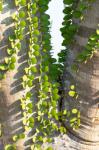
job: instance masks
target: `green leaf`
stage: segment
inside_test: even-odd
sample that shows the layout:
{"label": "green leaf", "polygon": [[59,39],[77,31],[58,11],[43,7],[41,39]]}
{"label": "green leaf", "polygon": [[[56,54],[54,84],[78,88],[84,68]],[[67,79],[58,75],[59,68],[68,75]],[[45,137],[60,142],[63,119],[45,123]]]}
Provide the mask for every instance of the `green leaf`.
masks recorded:
{"label": "green leaf", "polygon": [[78,110],[76,109],[72,109],[72,113],[75,114],[79,113],[78,112]]}
{"label": "green leaf", "polygon": [[14,52],[14,50],[12,49],[7,49],[7,53],[8,55],[12,55]]}
{"label": "green leaf", "polygon": [[8,57],[6,57],[4,61],[5,61],[5,62],[7,65],[10,61]]}
{"label": "green leaf", "polygon": [[35,148],[35,146],[33,144],[31,147],[31,150],[34,150]]}
{"label": "green leaf", "polygon": [[43,76],[44,81],[48,81],[48,76],[46,75]]}
{"label": "green leaf", "polygon": [[68,93],[70,97],[74,97],[76,93],[75,91],[69,91],[69,93]]}
{"label": "green leaf", "polygon": [[99,35],[99,29],[96,30],[97,35]]}
{"label": "green leaf", "polygon": [[15,34],[13,34],[9,36],[9,40],[10,42],[14,42],[16,38]]}
{"label": "green leaf", "polygon": [[16,46],[18,51],[19,50],[21,49],[21,43],[17,43]]}
{"label": "green leaf", "polygon": [[8,69],[6,64],[0,64],[0,70],[4,71]]}
{"label": "green leaf", "polygon": [[78,11],[74,11],[73,16],[76,18],[80,18],[82,16],[82,12]]}
{"label": "green leaf", "polygon": [[26,108],[26,104],[22,103],[24,104],[21,104],[22,110],[25,110]]}
{"label": "green leaf", "polygon": [[30,99],[32,97],[32,93],[31,92],[27,92],[26,95],[26,99]]}
{"label": "green leaf", "polygon": [[34,66],[33,66],[29,69],[33,72],[36,73],[37,72],[37,68]]}
{"label": "green leaf", "polygon": [[38,111],[38,115],[41,116],[42,114],[42,112],[40,111]]}
{"label": "green leaf", "polygon": [[41,136],[39,136],[38,139],[41,143],[43,141],[43,137]]}
{"label": "green leaf", "polygon": [[38,27],[38,23],[34,23],[33,25],[34,29],[37,29]]}
{"label": "green leaf", "polygon": [[19,17],[22,18],[26,17],[25,16],[25,12],[24,11],[20,11],[19,13]]}
{"label": "green leaf", "polygon": [[35,15],[37,11],[37,9],[32,9],[32,14],[34,14]]}
{"label": "green leaf", "polygon": [[74,84],[73,86],[72,84],[70,87],[71,90],[74,90],[75,88]]}
{"label": "green leaf", "polygon": [[40,47],[39,45],[35,44],[33,47],[34,50],[39,51]]}
{"label": "green leaf", "polygon": [[37,37],[33,37],[33,42],[36,43],[38,42],[38,38]]}
{"label": "green leaf", "polygon": [[24,139],[25,138],[25,134],[24,133],[20,133],[22,134],[19,134],[19,139]]}
{"label": "green leaf", "polygon": [[52,138],[47,138],[47,142],[50,143],[52,142]]}
{"label": "green leaf", "polygon": [[36,132],[39,133],[40,133],[39,129],[36,128]]}
{"label": "green leaf", "polygon": [[82,3],[79,5],[79,10],[82,11],[84,11],[88,6],[86,4]]}
{"label": "green leaf", "polygon": [[26,74],[30,73],[29,72],[29,68],[28,67],[24,69]]}
{"label": "green leaf", "polygon": [[44,87],[49,87],[50,83],[47,81],[46,80],[43,84]]}
{"label": "green leaf", "polygon": [[55,89],[54,88],[52,92],[54,93],[52,94],[57,94],[58,93],[58,89],[56,88]]}
{"label": "green leaf", "polygon": [[41,150],[41,145],[39,144],[35,144],[35,149],[33,150]]}
{"label": "green leaf", "polygon": [[67,114],[67,110],[64,110],[63,113],[63,115],[66,115]]}
{"label": "green leaf", "polygon": [[16,58],[17,57],[13,56],[11,58],[11,63],[15,63],[16,62]]}
{"label": "green leaf", "polygon": [[32,140],[35,144],[36,140],[36,136],[33,136]]}
{"label": "green leaf", "polygon": [[66,15],[72,12],[73,11],[72,7],[68,7],[70,6],[66,7],[63,11],[63,13],[67,14]]}
{"label": "green leaf", "polygon": [[26,0],[21,0],[20,3],[20,5],[25,6],[26,4]]}
{"label": "green leaf", "polygon": [[55,109],[52,109],[51,112],[51,113],[54,117],[57,113]]}
{"label": "green leaf", "polygon": [[32,9],[36,9],[37,8],[37,4],[34,2],[32,5]]}
{"label": "green leaf", "polygon": [[28,103],[27,106],[27,107],[32,109],[33,108],[33,104],[32,103]]}
{"label": "green leaf", "polygon": [[34,119],[35,118],[31,117],[29,118],[29,122],[34,123]]}
{"label": "green leaf", "polygon": [[[18,19],[17,15],[15,14],[17,13],[13,13],[12,15],[12,19],[17,21]],[[19,3],[16,3],[16,7],[18,4]]]}
{"label": "green leaf", "polygon": [[48,72],[49,71],[49,67],[48,66],[44,66],[43,68],[44,72]]}
{"label": "green leaf", "polygon": [[23,81],[27,81],[28,80],[27,75],[25,75],[22,77]]}
{"label": "green leaf", "polygon": [[53,150],[53,148],[49,146],[46,150]]}
{"label": "green leaf", "polygon": [[25,27],[26,26],[26,22],[23,20],[20,21],[20,26],[23,27]]}
{"label": "green leaf", "polygon": [[69,4],[73,4],[74,0],[64,0],[64,4],[71,5]]}
{"label": "green leaf", "polygon": [[19,136],[18,135],[14,135],[13,138],[12,138],[15,143],[19,138]]}
{"label": "green leaf", "polygon": [[40,56],[40,52],[38,51],[34,51],[33,53],[36,57],[39,56]]}
{"label": "green leaf", "polygon": [[38,16],[37,18],[36,16],[32,18],[33,23],[38,22]]}
{"label": "green leaf", "polygon": [[24,39],[23,38],[23,36],[20,32],[20,35],[19,33],[17,38],[20,40]]}
{"label": "green leaf", "polygon": [[8,144],[8,145],[5,146],[4,150],[16,150],[16,147],[13,145]]}
{"label": "green leaf", "polygon": [[66,133],[66,128],[61,126],[59,129],[60,132],[62,133]]}
{"label": "green leaf", "polygon": [[45,92],[49,92],[49,88],[48,87],[44,87],[43,90]]}
{"label": "green leaf", "polygon": [[25,131],[28,132],[29,132],[31,128],[27,126],[25,126]]}
{"label": "green leaf", "polygon": [[44,137],[43,139],[43,143],[46,143],[47,141],[47,137]]}
{"label": "green leaf", "polygon": [[47,107],[47,103],[48,102],[44,101],[42,102],[42,106]]}
{"label": "green leaf", "polygon": [[23,125],[26,125],[27,123],[27,119],[23,119]]}
{"label": "green leaf", "polygon": [[75,123],[77,120],[77,118],[75,117],[71,119],[70,118],[70,123]]}
{"label": "green leaf", "polygon": [[33,110],[32,109],[28,109],[28,113],[32,114],[33,112]]}
{"label": "green leaf", "polygon": [[29,75],[28,74],[28,78],[32,81],[33,81],[35,77],[34,76],[33,74]]}
{"label": "green leaf", "polygon": [[1,74],[0,72],[0,80],[5,79],[6,75],[5,74]]}
{"label": "green leaf", "polygon": [[33,33],[35,35],[39,35],[40,34],[39,30],[35,29]]}
{"label": "green leaf", "polygon": [[60,96],[58,94],[54,94],[53,96],[53,100],[57,101],[58,99],[59,101]]}

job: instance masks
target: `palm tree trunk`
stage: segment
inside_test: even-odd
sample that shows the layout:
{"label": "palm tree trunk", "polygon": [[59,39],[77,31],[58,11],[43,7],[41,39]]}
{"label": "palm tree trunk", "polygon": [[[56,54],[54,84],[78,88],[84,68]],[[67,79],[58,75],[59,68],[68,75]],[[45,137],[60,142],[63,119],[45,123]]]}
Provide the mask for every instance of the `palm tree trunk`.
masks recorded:
{"label": "palm tree trunk", "polygon": [[[0,150],[2,149],[2,150],[4,149],[3,146],[13,143],[12,139],[13,135],[22,133],[23,132],[22,123],[22,117],[20,105],[20,101],[19,100],[22,96],[22,95],[21,78],[23,73],[24,65],[25,67],[24,58],[26,54],[23,47],[22,51],[19,52],[16,64],[16,67],[14,71],[10,71],[8,73],[7,71],[6,78],[1,81],[0,82],[0,120],[2,135],[0,138]],[[0,15],[0,34],[1,32],[0,39],[0,63],[2,62],[7,55],[6,53],[7,49],[8,46],[9,48],[8,41],[8,36],[11,35],[11,34],[13,30],[13,26],[11,18],[11,16],[16,10],[14,6],[14,1],[6,0],[4,5],[4,9],[2,13]],[[17,148],[18,150],[22,150],[24,149],[23,142],[22,140],[19,140],[17,144]],[[23,61],[23,64],[20,62]],[[24,44],[25,46],[25,41]]]}
{"label": "palm tree trunk", "polygon": [[[99,148],[99,68],[99,51],[93,55],[95,56],[85,64],[79,64],[79,71],[80,72],[76,73],[71,70],[71,66],[74,62],[76,57],[80,52],[84,50],[84,46],[87,44],[89,36],[96,31],[99,21],[99,0],[95,0],[97,1],[92,4],[92,8],[87,10],[85,13],[85,19],[81,22],[79,23],[80,27],[80,28],[75,38],[76,40],[70,51],[69,55],[68,60],[66,63],[66,67],[64,75],[64,91],[65,95],[63,100],[62,101],[62,107],[67,109],[70,110],[73,108],[78,108],[79,111],[80,109],[81,115],[81,125],[79,129],[77,130],[72,130],[72,129],[69,125],[68,121],[64,122],[65,126],[68,128],[69,136],[67,137],[69,140],[69,145],[67,148],[71,150],[73,149],[82,150],[98,150]],[[77,100],[75,100],[68,95],[68,91],[70,90],[70,85],[73,85],[73,83],[76,87],[76,89],[79,96]]]}
{"label": "palm tree trunk", "polygon": [[[76,36],[76,42],[72,48],[68,60],[68,68],[66,62],[66,70],[64,74],[64,86],[65,96],[62,102],[62,107],[70,110],[75,107],[79,109],[81,113],[81,127],[77,130],[73,130],[69,126],[68,121],[64,123],[68,129],[68,135],[66,135],[65,140],[67,141],[67,145],[66,150],[99,150],[99,104],[98,100],[99,96],[99,72],[98,68],[99,64],[99,52],[97,52],[91,60],[87,64],[83,64],[79,65],[79,72],[75,73],[70,70],[70,66],[71,66],[77,54],[82,51],[88,40],[89,35],[95,32],[96,27],[97,28],[99,17],[99,0],[96,0],[91,9],[85,12],[85,20],[80,23],[80,28],[78,33]],[[21,88],[21,79],[25,65],[26,51],[25,41],[24,41],[24,46],[19,53],[15,71],[7,72],[7,77],[0,82],[0,123],[2,126],[2,135],[0,138],[0,150],[2,146],[12,142],[12,136],[20,133],[23,131],[22,124],[22,117],[19,98],[22,97],[23,92]],[[0,38],[1,41],[0,46],[0,63],[6,55],[6,51],[8,46],[8,35],[12,33],[10,30],[13,25],[10,19],[12,12],[16,11],[13,5],[12,0],[5,0],[6,4],[3,12],[0,16],[0,22],[3,24],[0,24],[0,33],[1,31]],[[76,101],[72,99],[68,96],[68,92],[71,84],[75,84],[79,97]],[[17,150],[24,150],[23,141],[19,140],[17,144]],[[59,146],[56,150],[61,149]]]}

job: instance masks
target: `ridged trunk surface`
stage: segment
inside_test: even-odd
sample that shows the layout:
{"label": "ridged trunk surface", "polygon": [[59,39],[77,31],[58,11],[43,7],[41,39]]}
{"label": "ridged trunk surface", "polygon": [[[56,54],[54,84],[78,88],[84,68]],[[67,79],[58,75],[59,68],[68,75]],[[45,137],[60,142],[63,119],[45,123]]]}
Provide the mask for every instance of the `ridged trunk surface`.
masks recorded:
{"label": "ridged trunk surface", "polygon": [[[23,47],[18,54],[16,65],[16,67],[14,71],[8,71],[6,74],[6,78],[0,81],[0,123],[2,126],[1,131],[2,129],[2,135],[0,138],[0,150],[4,150],[3,145],[9,144],[13,143],[12,139],[13,135],[18,134],[23,132],[22,123],[22,117],[20,105],[20,100],[19,100],[22,96],[23,93],[21,83],[21,78],[23,74],[24,70],[25,62],[24,62],[26,55],[26,49],[27,48]],[[11,18],[11,16],[16,10],[15,6],[14,1],[10,0],[5,0],[4,7],[4,8],[1,14],[0,15],[0,63],[2,63],[2,62],[7,55],[7,49],[9,46],[8,38],[14,30],[13,29],[13,22]],[[17,144],[17,150],[24,150],[23,141],[21,140],[19,140]],[[25,41],[23,41],[24,43],[25,46]]]}
{"label": "ridged trunk surface", "polygon": [[[93,59],[92,57],[86,64],[79,64],[79,70],[76,74],[75,72],[71,70],[71,66],[75,61],[76,56],[81,52],[84,50],[84,46],[87,44],[89,36],[96,32],[97,27],[98,29],[99,19],[99,0],[95,0],[97,1],[93,3],[91,8],[86,11],[84,15],[85,19],[81,22],[79,23],[80,27],[78,33],[75,38],[76,40],[70,50],[68,60],[66,63],[64,77],[64,86],[65,96],[62,102],[62,107],[71,110],[72,108],[76,108],[80,110],[81,114],[81,125],[79,129],[75,131],[74,132],[70,126],[69,128],[69,124],[67,120],[65,123],[66,127],[67,126],[69,133],[69,144],[68,149],[73,150],[71,149],[84,150],[99,150],[99,51],[98,49],[96,54],[95,52]],[[70,89],[70,85],[75,85],[76,89],[77,92],[79,96],[77,100],[76,100],[68,95],[68,93]]]}
{"label": "ridged trunk surface", "polygon": [[[79,72],[75,73],[70,70],[70,66],[73,62],[77,54],[82,51],[88,40],[89,35],[95,32],[95,28],[96,29],[99,22],[99,0],[96,0],[91,9],[85,12],[85,20],[80,23],[80,29],[76,37],[76,41],[70,52],[68,60],[68,65],[66,62],[66,69],[64,77],[65,96],[62,102],[63,107],[67,109],[78,108],[81,113],[81,125],[78,130],[74,131],[70,128],[68,122],[65,123],[68,128],[68,134],[63,137],[56,137],[56,144],[52,144],[53,148],[56,150],[99,150],[99,69],[98,71],[99,65],[99,52],[95,54],[93,58],[85,64],[79,66]],[[23,42],[24,47],[22,49],[18,54],[18,60],[16,64],[16,70],[9,72],[7,72],[7,76],[5,80],[0,81],[0,122],[2,126],[2,137],[0,137],[0,150],[3,150],[2,145],[5,145],[9,143],[13,143],[12,140],[12,135],[23,132],[22,123],[22,117],[19,98],[22,97],[23,93],[21,85],[21,78],[23,74],[25,65],[26,67],[26,52],[25,39]],[[8,35],[10,35],[13,29],[12,28],[13,24],[10,18],[12,13],[16,10],[12,1],[13,0],[5,0],[5,6],[2,14],[0,14],[0,41],[1,39],[0,46],[0,63],[6,55],[6,51],[8,46]],[[68,91],[71,84],[75,84],[79,97],[77,101],[71,99],[68,95]],[[18,141],[17,146],[17,150],[24,150],[23,141]]]}

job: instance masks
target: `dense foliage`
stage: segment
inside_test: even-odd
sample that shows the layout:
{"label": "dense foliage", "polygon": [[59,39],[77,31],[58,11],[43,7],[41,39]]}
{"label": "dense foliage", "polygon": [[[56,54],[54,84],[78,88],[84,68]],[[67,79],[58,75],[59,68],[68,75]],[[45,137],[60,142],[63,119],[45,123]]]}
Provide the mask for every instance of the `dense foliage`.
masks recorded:
{"label": "dense foliage", "polygon": [[[64,132],[66,131],[66,129],[58,124],[59,117],[59,113],[57,108],[59,97],[60,99],[58,92],[58,87],[59,85],[56,80],[57,76],[58,75],[54,73],[55,71],[54,65],[55,60],[51,57],[51,48],[52,50],[51,41],[51,36],[49,32],[50,28],[50,23],[49,19],[51,18],[46,13],[47,8],[48,10],[48,6],[49,0],[45,2],[41,0],[34,0],[32,3],[32,0],[27,1],[25,0],[16,0],[15,3],[17,8],[17,12],[13,14],[12,18],[14,22],[15,26],[14,27],[14,34],[9,36],[9,47],[7,50],[7,55],[8,55],[0,65],[0,69],[1,73],[0,72],[1,79],[6,78],[6,71],[14,70],[17,59],[18,52],[22,49],[22,41],[24,40],[26,33],[28,36],[29,41],[28,50],[28,56],[27,61],[28,65],[29,66],[24,69],[24,75],[22,78],[22,85],[25,91],[25,93],[22,98],[20,98],[21,105],[23,117],[23,124],[24,132],[18,135],[14,135],[12,138],[13,142],[16,142],[17,140],[27,138],[29,133],[32,133],[31,138],[31,149],[39,149],[41,144],[47,142],[51,142],[52,140],[51,136],[53,132],[57,131]],[[7,145],[5,148],[6,150],[10,148],[11,149],[15,149],[15,145]],[[33,91],[34,87],[38,89],[38,90]],[[37,101],[35,102],[34,98],[35,96]],[[51,147],[48,148],[51,149]]]}
{"label": "dense foliage", "polygon": [[[62,81],[59,79],[62,79],[64,70],[64,64],[70,50],[70,46],[74,43],[75,35],[79,29],[78,23],[77,25],[74,20],[78,20],[82,21],[84,17],[84,12],[90,5],[92,1],[88,1],[90,0],[85,1],[79,0],[79,6],[78,1],[70,0],[63,0],[64,4],[64,9],[63,11],[65,15],[63,19],[63,26],[60,30],[64,39],[62,44],[65,48],[57,55],[59,56],[58,61],[52,57],[52,53],[51,52],[52,48],[51,44],[50,25],[50,16],[46,13],[50,0],[43,1],[41,0],[15,0],[15,4],[18,11],[12,16],[14,23],[14,34],[9,36],[9,47],[7,50],[7,56],[4,60],[0,65],[0,79],[4,79],[6,71],[14,70],[16,64],[18,52],[22,49],[22,41],[24,40],[26,33],[28,36],[28,44],[27,65],[29,66],[24,69],[24,74],[22,78],[22,86],[25,92],[22,98],[20,98],[21,105],[23,117],[23,124],[24,132],[18,135],[14,135],[12,138],[13,142],[15,142],[20,139],[24,139],[28,137],[29,133],[31,133],[31,150],[35,150],[40,149],[41,143],[52,142],[51,136],[55,131],[59,132],[66,133],[66,129],[59,123],[60,118],[62,120],[66,120],[66,116],[71,118],[70,120],[70,124],[72,128],[77,129],[80,124],[80,112],[75,108],[70,111],[64,110],[58,111],[58,102],[60,98],[60,90],[62,86]],[[73,71],[77,71],[79,63],[87,62],[91,57],[92,59],[93,54],[99,46],[98,42],[99,38],[99,29],[97,29],[95,33],[89,37],[88,43],[85,48],[77,57],[72,67]],[[77,101],[78,95],[75,85],[71,85],[68,94],[69,96],[75,98]],[[11,145],[6,145],[5,150],[12,149],[16,149],[15,144]],[[2,9],[2,0],[0,3],[0,12]],[[46,150],[51,150],[52,148],[50,147]],[[73,113],[74,117],[70,117],[72,115]]]}

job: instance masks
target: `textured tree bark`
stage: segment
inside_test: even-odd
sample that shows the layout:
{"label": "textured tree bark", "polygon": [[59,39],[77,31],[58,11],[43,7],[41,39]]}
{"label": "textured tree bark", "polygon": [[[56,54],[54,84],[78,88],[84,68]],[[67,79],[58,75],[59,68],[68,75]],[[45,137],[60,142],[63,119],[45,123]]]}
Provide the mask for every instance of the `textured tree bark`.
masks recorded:
{"label": "textured tree bark", "polygon": [[[70,110],[73,108],[77,108],[80,110],[81,114],[81,125],[79,129],[74,131],[69,125],[68,121],[64,122],[64,123],[68,129],[69,133],[69,144],[68,149],[73,150],[71,149],[84,150],[99,150],[99,68],[99,51],[93,55],[95,56],[85,64],[80,64],[79,67],[79,71],[80,72],[76,73],[71,70],[71,66],[75,61],[76,56],[82,51],[84,50],[84,47],[87,43],[89,36],[96,31],[99,21],[99,1],[97,0],[93,4],[91,9],[88,9],[85,13],[85,20],[79,23],[80,27],[78,33],[75,38],[76,40],[69,53],[68,61],[66,61],[66,67],[64,75],[64,87],[65,95],[63,100],[62,101],[62,107],[67,109]],[[68,95],[68,91],[70,90],[70,85],[72,85],[72,84],[76,85],[76,89],[79,96],[77,100],[75,100]]]}
{"label": "textured tree bark", "polygon": [[[5,146],[7,144],[11,144],[13,143],[12,139],[13,135],[18,134],[23,132],[22,121],[22,116],[21,112],[20,103],[19,99],[21,98],[23,93],[21,85],[21,78],[23,74],[24,71],[26,53],[26,49],[27,48],[23,47],[18,54],[16,65],[16,67],[14,71],[8,71],[6,74],[6,78],[1,81],[0,82],[0,122],[2,126],[2,135],[0,138],[0,150],[1,150],[5,149],[2,147]],[[16,10],[14,3],[14,1],[10,0],[6,0],[4,5],[4,9],[2,13],[0,15],[0,63],[2,63],[2,62],[7,55],[6,51],[9,46],[8,40],[9,34],[10,36],[13,31],[13,21],[11,20],[11,16]],[[18,150],[23,150],[24,148],[23,142],[24,141],[20,140],[16,143]],[[23,41],[24,43],[25,46],[25,41]]]}
{"label": "textured tree bark", "polygon": [[[78,33],[76,36],[76,41],[69,54],[68,62],[66,62],[66,68],[64,75],[64,84],[65,96],[62,102],[62,107],[70,110],[75,107],[79,109],[81,113],[81,125],[78,130],[74,131],[69,126],[68,122],[65,122],[66,126],[68,129],[68,135],[65,135],[65,139],[67,143],[64,149],[60,147],[56,146],[55,148],[58,150],[95,150],[99,150],[99,104],[98,100],[99,96],[99,72],[98,68],[99,64],[99,52],[97,52],[91,60],[87,64],[79,65],[79,72],[75,73],[71,71],[70,67],[73,63],[77,54],[82,51],[88,40],[88,36],[95,32],[99,21],[99,0],[96,0],[91,9],[85,12],[85,20],[80,23],[80,28]],[[23,132],[22,123],[22,117],[20,105],[20,101],[19,100],[22,96],[24,92],[21,88],[21,78],[23,74],[26,63],[26,47],[25,45],[19,53],[15,71],[7,72],[7,76],[5,80],[0,81],[0,122],[2,126],[2,135],[0,138],[0,149],[3,150],[2,145],[5,145],[9,143],[13,143],[12,140],[12,135]],[[8,36],[11,34],[13,25],[10,18],[13,12],[16,11],[12,2],[12,0],[5,0],[5,6],[2,14],[0,14],[0,41],[1,39],[0,48],[0,63],[6,56],[6,52],[8,45]],[[79,97],[77,101],[71,99],[68,95],[69,88],[71,84],[75,84]],[[17,146],[17,150],[25,150],[24,146],[23,141],[18,141]],[[24,45],[26,41],[24,39]]]}

